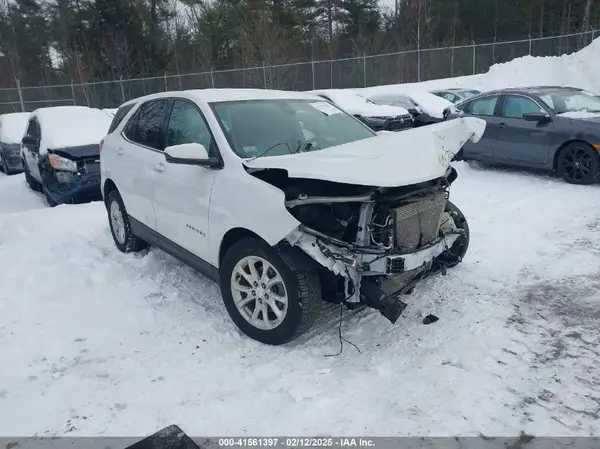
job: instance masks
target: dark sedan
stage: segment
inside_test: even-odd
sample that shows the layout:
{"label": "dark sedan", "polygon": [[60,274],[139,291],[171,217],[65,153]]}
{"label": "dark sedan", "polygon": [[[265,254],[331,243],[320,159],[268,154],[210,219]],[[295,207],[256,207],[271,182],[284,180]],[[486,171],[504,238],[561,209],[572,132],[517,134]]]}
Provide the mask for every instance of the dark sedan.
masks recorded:
{"label": "dark sedan", "polygon": [[555,172],[567,182],[575,184],[589,184],[598,181],[600,170],[600,95],[572,87],[544,86],[542,87],[514,88],[488,92],[459,103],[454,111],[449,112],[448,119],[466,115],[484,119],[488,124],[481,140],[476,144],[466,143],[458,156],[463,158]]}

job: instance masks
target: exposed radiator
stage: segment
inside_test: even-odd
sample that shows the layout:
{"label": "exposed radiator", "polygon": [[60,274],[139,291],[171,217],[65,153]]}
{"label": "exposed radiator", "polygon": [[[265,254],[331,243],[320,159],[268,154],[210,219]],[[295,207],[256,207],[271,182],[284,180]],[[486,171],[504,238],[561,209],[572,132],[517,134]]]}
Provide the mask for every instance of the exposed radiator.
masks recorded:
{"label": "exposed radiator", "polygon": [[395,209],[395,244],[400,253],[404,253],[411,252],[422,246],[425,246],[435,241],[438,236],[440,217],[445,208],[446,198],[444,192],[439,193],[422,199],[410,204]]}

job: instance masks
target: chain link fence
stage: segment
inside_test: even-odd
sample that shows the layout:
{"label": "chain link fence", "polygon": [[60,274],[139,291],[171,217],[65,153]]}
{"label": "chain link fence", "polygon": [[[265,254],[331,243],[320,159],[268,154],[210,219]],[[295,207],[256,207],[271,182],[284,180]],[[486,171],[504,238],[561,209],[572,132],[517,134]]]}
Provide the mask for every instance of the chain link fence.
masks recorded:
{"label": "chain link fence", "polygon": [[100,108],[114,108],[130,99],[161,91],[212,88],[263,88],[304,91],[313,89],[366,87],[378,85],[415,82],[481,73],[486,72],[493,64],[506,62],[521,56],[556,56],[576,51],[591,43],[598,34],[598,29],[587,32],[541,38],[437,48],[426,48],[386,54],[368,55],[340,59],[315,61],[185,74],[167,74],[155,77],[92,82],[42,86],[21,86],[17,79],[13,88],[0,88],[0,113],[34,110],[41,107],[64,105],[84,105]]}

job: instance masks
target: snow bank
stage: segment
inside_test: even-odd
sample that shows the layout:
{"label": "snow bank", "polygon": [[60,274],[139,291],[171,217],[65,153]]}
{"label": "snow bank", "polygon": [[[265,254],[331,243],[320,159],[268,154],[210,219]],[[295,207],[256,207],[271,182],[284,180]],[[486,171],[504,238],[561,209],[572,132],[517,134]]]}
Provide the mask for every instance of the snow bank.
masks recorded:
{"label": "snow bank", "polygon": [[31,113],[13,113],[9,114],[0,115],[0,142],[11,144],[20,143],[25,131],[30,114]]}
{"label": "snow bank", "polygon": [[41,108],[32,113],[39,121],[42,132],[42,138],[40,144],[40,153],[44,154],[49,149],[72,147],[99,143],[106,134],[112,120],[110,116],[101,110],[80,106],[61,106],[59,107]]}
{"label": "snow bank", "polygon": [[378,93],[388,91],[393,88],[400,88],[404,91],[410,92],[415,89],[425,90],[442,89],[456,87],[478,89],[484,91],[512,87],[550,85],[571,86],[585,89],[595,92],[600,92],[600,79],[598,72],[600,65],[600,38],[596,38],[591,44],[577,52],[554,57],[537,57],[529,56],[521,57],[505,63],[493,65],[487,73],[460,77],[427,81],[419,83],[411,83],[372,87],[360,90],[364,92]]}
{"label": "snow bank", "polygon": [[350,114],[356,114],[369,117],[408,115],[408,111],[404,108],[397,106],[380,105],[369,102],[365,97],[354,91],[349,89],[328,89],[326,90],[317,90],[306,93],[318,95],[322,94],[328,97],[338,106]]}

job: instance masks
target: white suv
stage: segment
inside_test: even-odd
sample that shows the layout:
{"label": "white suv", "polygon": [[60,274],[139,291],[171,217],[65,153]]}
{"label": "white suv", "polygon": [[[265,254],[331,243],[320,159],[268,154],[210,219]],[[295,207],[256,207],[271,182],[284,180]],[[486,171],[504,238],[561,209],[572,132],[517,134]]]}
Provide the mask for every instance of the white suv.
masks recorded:
{"label": "white suv", "polygon": [[353,306],[366,303],[395,323],[406,305],[399,299],[424,278],[459,263],[466,252],[470,234],[463,214],[448,200],[450,183],[456,178],[456,171],[449,166],[451,159],[468,139],[478,141],[485,129],[485,122],[475,118],[460,118],[426,127],[378,136],[361,122],[321,98],[305,93],[246,89],[204,90],[152,94],[121,106],[101,147],[101,184],[115,245],[123,252],[139,251],[150,244],[167,252],[219,283],[226,309],[237,326],[250,337],[268,344],[284,344],[305,332],[315,320],[322,300]]}

